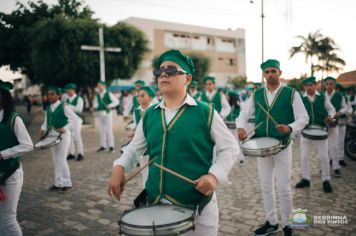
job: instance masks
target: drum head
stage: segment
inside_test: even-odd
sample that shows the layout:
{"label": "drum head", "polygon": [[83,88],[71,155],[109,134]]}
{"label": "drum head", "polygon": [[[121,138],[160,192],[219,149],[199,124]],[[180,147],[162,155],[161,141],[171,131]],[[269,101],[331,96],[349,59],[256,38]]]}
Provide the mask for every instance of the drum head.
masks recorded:
{"label": "drum head", "polygon": [[49,136],[41,140],[34,145],[34,148],[39,149],[43,149],[54,145],[58,143],[57,142],[58,136]]}
{"label": "drum head", "polygon": [[242,143],[242,147],[246,149],[265,149],[274,147],[280,145],[280,141],[276,139],[268,137],[260,137],[258,138],[253,138]]}
{"label": "drum head", "polygon": [[328,135],[327,131],[320,129],[306,129],[302,131],[304,134],[312,136],[320,136],[318,137]]}
{"label": "drum head", "polygon": [[141,227],[152,227],[154,221],[154,225],[158,227],[164,225],[170,225],[189,220],[194,215],[194,211],[172,205],[156,205],[158,206],[153,206],[142,208],[136,209],[128,212],[123,215],[120,221],[125,224]]}

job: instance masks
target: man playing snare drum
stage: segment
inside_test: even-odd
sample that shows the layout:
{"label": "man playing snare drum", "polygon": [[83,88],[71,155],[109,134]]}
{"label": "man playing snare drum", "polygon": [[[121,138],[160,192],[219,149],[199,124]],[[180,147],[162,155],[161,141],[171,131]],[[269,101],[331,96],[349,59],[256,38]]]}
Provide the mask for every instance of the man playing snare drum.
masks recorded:
{"label": "man playing snare drum", "polygon": [[[328,157],[328,142],[327,138],[320,140],[314,140],[301,136],[300,149],[301,158],[302,178],[299,183],[296,184],[296,188],[304,188],[310,186],[310,180],[309,159],[311,151],[311,147],[314,143],[317,150],[317,156],[319,157],[321,165],[323,186],[323,190],[326,194],[333,191],[329,182],[330,180],[330,169]],[[310,77],[302,81],[304,88],[305,92],[303,95],[302,99],[309,116],[309,125],[318,126],[325,129],[325,122],[331,122],[332,118],[335,114],[335,110],[329,100],[325,99],[325,96],[316,91],[316,81],[315,77]]]}
{"label": "man playing snare drum", "polygon": [[70,124],[76,123],[79,118],[67,105],[60,101],[61,91],[59,87],[54,86],[50,86],[47,90],[47,96],[50,103],[50,106],[47,107],[46,113],[43,125],[41,127],[41,137],[47,132],[57,132],[61,134],[61,140],[59,144],[55,146],[51,147],[51,151],[54,165],[55,176],[54,183],[49,189],[51,191],[58,191],[62,193],[67,192],[71,190],[72,186],[69,167],[67,161],[67,157],[70,143],[71,139],[70,128]]}
{"label": "man playing snare drum", "polygon": [[[288,224],[288,220],[292,213],[291,173],[292,165],[291,133],[301,131],[309,121],[308,115],[300,96],[294,89],[282,85],[279,80],[281,75],[280,64],[277,60],[270,59],[261,64],[263,75],[267,82],[267,86],[256,90],[247,102],[245,107],[237,120],[238,135],[240,140],[245,140],[247,135],[244,127],[246,127],[249,117],[255,117],[255,125],[262,123],[255,131],[255,137],[271,137],[280,140],[285,147],[282,151],[274,155],[264,158],[258,157],[257,162],[258,170],[264,202],[264,206],[267,220],[262,226],[255,231],[255,235],[267,235],[271,233],[279,231],[278,223],[276,218],[274,184],[274,179],[276,179],[276,183],[279,194],[281,214],[281,224],[285,235],[292,235],[292,231]],[[268,118],[267,112],[275,120],[278,125],[275,125],[271,118]]]}
{"label": "man playing snare drum", "polygon": [[[195,68],[191,58],[176,50],[168,50],[159,57],[160,68],[154,69],[154,74],[158,79],[159,88],[163,95],[163,99],[159,104],[149,107],[138,124],[133,139],[124,151],[121,157],[114,162],[114,166],[108,189],[109,194],[120,200],[124,185],[124,173],[133,169],[146,149],[150,160],[154,158],[154,163],[149,166],[148,178],[145,186],[150,204],[166,203],[173,204],[191,209],[195,209],[203,199],[207,199],[207,203],[198,217],[195,224],[196,228],[194,232],[190,232],[186,235],[217,236],[219,215],[215,191],[217,183],[228,183],[227,176],[234,163],[239,152],[238,146],[230,131],[228,130],[219,114],[214,109],[213,105],[194,100],[187,92],[187,87],[192,80],[192,75]],[[195,181],[195,185],[186,182],[160,169],[155,164],[162,165],[188,178]],[[216,157],[213,162],[213,149],[216,145]]]}

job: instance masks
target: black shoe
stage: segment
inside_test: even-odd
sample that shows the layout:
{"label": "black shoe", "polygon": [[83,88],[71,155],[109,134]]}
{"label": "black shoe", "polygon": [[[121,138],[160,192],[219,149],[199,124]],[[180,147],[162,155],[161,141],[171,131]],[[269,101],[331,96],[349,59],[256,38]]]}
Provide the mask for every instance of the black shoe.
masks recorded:
{"label": "black shoe", "polygon": [[323,191],[326,193],[331,193],[333,191],[331,186],[328,180],[327,180],[323,182]]}
{"label": "black shoe", "polygon": [[243,164],[244,162],[244,160],[240,160],[240,164]]}
{"label": "black shoe", "polygon": [[115,151],[113,147],[110,147],[109,149],[109,153],[114,153]]}
{"label": "black shoe", "polygon": [[82,154],[78,154],[77,157],[76,161],[80,161],[84,160],[84,156]]}
{"label": "black shoe", "polygon": [[346,162],[344,160],[340,160],[339,163],[340,166],[345,167],[347,166]]}
{"label": "black shoe", "polygon": [[336,178],[340,178],[341,177],[341,173],[339,169],[335,169],[337,170],[334,170],[334,175]]}
{"label": "black shoe", "polygon": [[306,179],[302,178],[304,179],[299,180],[301,181],[297,183],[295,187],[297,188],[301,188],[310,187],[310,181]]}
{"label": "black shoe", "polygon": [[98,153],[106,150],[105,149],[104,147],[100,147],[97,151]]}
{"label": "black shoe", "polygon": [[269,235],[267,234],[278,232],[279,230],[278,224],[274,225],[272,225],[268,222],[270,221],[265,221],[267,222],[262,225],[261,226],[261,227],[254,231],[255,235],[258,236]]}
{"label": "black shoe", "polygon": [[65,193],[69,192],[72,188],[73,187],[64,187],[60,188],[60,192],[59,190],[60,193]]}
{"label": "black shoe", "polygon": [[292,236],[292,228],[290,226],[286,226],[283,228],[284,236]]}
{"label": "black shoe", "polygon": [[333,162],[332,160],[332,158],[329,163],[330,163],[331,166]]}
{"label": "black shoe", "polygon": [[75,159],[75,156],[71,154],[68,154],[67,159],[67,160],[71,160]]}
{"label": "black shoe", "polygon": [[54,185],[53,185],[47,190],[52,191],[59,191],[61,188]]}

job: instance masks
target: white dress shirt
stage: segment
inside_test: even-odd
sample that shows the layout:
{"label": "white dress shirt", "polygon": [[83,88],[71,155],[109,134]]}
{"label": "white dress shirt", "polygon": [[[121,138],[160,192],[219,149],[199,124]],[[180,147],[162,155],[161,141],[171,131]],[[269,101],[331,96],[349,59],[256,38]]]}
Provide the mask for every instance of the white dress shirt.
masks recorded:
{"label": "white dress shirt", "polygon": [[[347,111],[347,107],[344,96],[342,96],[341,107],[342,108],[338,111],[335,112],[341,112],[339,113],[345,114]],[[331,102],[331,99],[335,93],[335,91],[334,89],[330,95],[329,95],[327,91],[325,92],[325,96],[327,99],[328,100]]]}
{"label": "white dress shirt", "polygon": [[[13,129],[19,143],[19,144],[10,148],[4,150],[0,152],[3,159],[13,158],[19,156],[24,153],[32,150],[33,148],[33,144],[31,139],[24,124],[22,119],[21,118],[17,116],[15,119],[15,121]],[[4,111],[2,108],[0,111],[0,123],[3,119]]]}
{"label": "white dress shirt", "polygon": [[73,102],[76,98],[77,97],[78,97],[77,104],[74,106],[68,103],[67,102],[68,107],[74,111],[76,113],[81,113],[83,112],[84,102],[82,98],[76,94],[72,95],[74,96],[68,97],[68,98],[70,102]]}
{"label": "white dress shirt", "polygon": [[[300,95],[298,92],[295,92],[292,103],[293,110],[295,121],[290,124],[285,124],[292,128],[293,133],[296,133],[302,130],[309,122],[309,117]],[[251,96],[246,102],[245,109],[241,111],[239,116],[236,120],[236,128],[242,128],[246,127],[249,118],[254,117],[255,110],[254,103],[254,96]],[[272,104],[278,92],[283,86],[281,83],[274,91],[269,91],[266,86],[265,88],[269,107]]]}
{"label": "white dress shirt", "polygon": [[[227,176],[233,165],[239,152],[240,152],[238,144],[218,113],[215,110],[214,113],[210,133],[210,135],[216,146],[216,157],[208,172],[215,176],[220,183],[229,183]],[[120,165],[124,167],[126,172],[128,172],[134,168],[135,168],[146,148],[147,143],[143,131],[142,118],[137,126],[135,135],[130,143],[126,148],[120,158],[114,161],[114,167]],[[197,106],[196,102],[188,93],[183,103],[178,107],[174,109],[167,108],[164,103],[164,98],[155,108],[155,109],[159,107],[165,110],[165,120],[168,124],[174,117],[180,108],[185,104],[189,106]]]}
{"label": "white dress shirt", "polygon": [[[71,125],[78,123],[76,122],[81,122],[81,120],[68,106],[64,104],[64,113],[65,115],[68,119],[68,124],[61,128],[63,128],[67,130],[71,127]],[[52,112],[59,106],[61,102],[58,99],[58,101],[50,105],[50,108]],[[41,130],[45,131],[48,129],[47,124],[47,115],[45,112],[45,117],[44,122],[41,127]]]}
{"label": "white dress shirt", "polygon": [[[324,99],[324,106],[327,111],[329,116],[333,117],[334,116],[336,112],[335,109],[331,103],[329,99]],[[313,96],[308,95],[306,91],[303,95],[303,97],[308,97],[308,100],[312,103],[314,102],[315,98],[315,96],[320,96],[320,93],[317,91],[316,90]]]}
{"label": "white dress shirt", "polygon": [[[221,105],[222,107],[220,113],[219,113],[222,118],[224,119],[229,115],[231,111],[231,107],[228,102],[225,95],[224,94],[220,94],[221,96]],[[207,91],[205,91],[205,93],[207,97],[210,101],[212,101],[217,92],[216,90],[213,90],[211,93]],[[201,101],[201,96],[200,99]]]}
{"label": "white dress shirt", "polygon": [[[106,105],[106,108],[110,109],[114,108],[119,105],[119,101],[112,93],[108,92],[111,102],[111,103]],[[96,110],[98,107],[98,101],[96,96],[95,95],[93,103],[93,106]],[[103,98],[103,97],[106,92],[106,90],[103,90],[103,91],[99,93],[100,98],[104,99]]]}

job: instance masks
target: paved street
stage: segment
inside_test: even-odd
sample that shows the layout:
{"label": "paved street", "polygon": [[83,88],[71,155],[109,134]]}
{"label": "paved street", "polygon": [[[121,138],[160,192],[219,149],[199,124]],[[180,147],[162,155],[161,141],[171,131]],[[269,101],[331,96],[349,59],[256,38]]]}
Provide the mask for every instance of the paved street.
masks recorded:
{"label": "paved street", "polygon": [[[130,208],[131,203],[141,190],[141,175],[126,185],[121,203],[107,196],[106,190],[108,179],[110,175],[113,161],[120,155],[119,149],[127,140],[121,117],[115,116],[115,132],[116,154],[97,154],[96,150],[99,146],[99,131],[91,126],[83,128],[82,133],[85,151],[85,160],[81,162],[69,161],[73,184],[73,190],[66,194],[53,193],[46,190],[53,184],[54,179],[52,160],[49,150],[39,151],[33,151],[23,157],[24,179],[24,185],[18,208],[18,218],[25,236],[58,235],[118,235],[117,220],[124,211]],[[333,194],[323,194],[322,185],[319,173],[319,161],[314,155],[311,163],[312,177],[311,189],[304,190],[297,190],[293,188],[294,208],[307,209],[310,216],[319,215],[346,216],[350,222],[346,225],[315,225],[309,230],[295,230],[295,235],[321,235],[325,236],[344,235],[356,235],[356,163],[346,159],[348,166],[342,169],[342,179],[332,179]],[[253,229],[265,222],[262,198],[257,173],[256,160],[248,158],[244,164],[236,164],[230,174],[231,185],[225,186],[219,186],[217,192],[220,211],[220,218],[219,235],[252,235]],[[32,112],[37,115],[30,119],[29,128],[32,139],[36,140],[43,117],[39,109]],[[296,141],[293,147],[293,186],[300,179],[299,150],[299,145]],[[282,235],[280,232],[275,235]]]}

